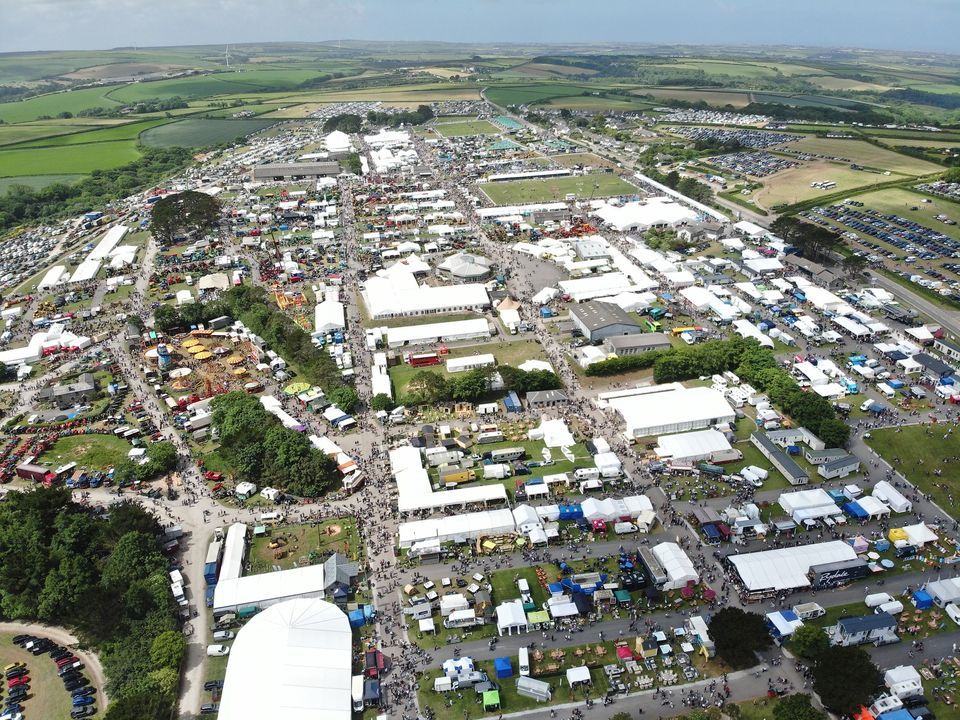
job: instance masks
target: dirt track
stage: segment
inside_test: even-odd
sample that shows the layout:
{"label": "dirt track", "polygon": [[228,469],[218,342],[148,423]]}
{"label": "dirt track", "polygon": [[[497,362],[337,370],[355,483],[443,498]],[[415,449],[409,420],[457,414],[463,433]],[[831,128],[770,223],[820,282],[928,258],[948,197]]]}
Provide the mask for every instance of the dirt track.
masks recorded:
{"label": "dirt track", "polygon": [[62,628],[31,623],[2,622],[0,626],[0,632],[18,634],[31,634],[41,637],[46,637],[66,647],[70,648],[83,663],[84,667],[97,690],[97,703],[98,709],[101,714],[106,710],[108,700],[105,691],[105,677],[98,657],[91,652],[78,649],[78,639],[68,631]]}

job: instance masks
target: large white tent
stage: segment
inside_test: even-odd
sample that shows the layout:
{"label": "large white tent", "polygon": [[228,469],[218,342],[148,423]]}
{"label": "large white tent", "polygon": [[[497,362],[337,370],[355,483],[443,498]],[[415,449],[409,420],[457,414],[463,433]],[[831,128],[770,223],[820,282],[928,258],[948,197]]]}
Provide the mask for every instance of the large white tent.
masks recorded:
{"label": "large white tent", "polygon": [[295,598],[311,598],[322,599],[324,595],[324,565],[318,564],[304,566],[275,572],[244,576],[228,580],[220,578],[215,587],[213,608],[215,612],[235,612],[245,607],[254,607],[262,609]]}
{"label": "large white tent", "polygon": [[811,566],[851,560],[857,557],[856,553],[850,545],[842,541],[828,542],[756,552],[729,555],[728,560],[734,565],[746,589],[751,592],[764,591],[783,591],[810,586],[808,575]]}
{"label": "large white tent", "polygon": [[605,393],[598,396],[598,404],[602,407],[611,407],[621,415],[625,423],[625,436],[630,439],[705,428],[717,424],[734,422],[735,411],[720,392],[706,387],[685,388],[679,383],[670,383],[655,386]]}
{"label": "large white tent", "polygon": [[714,453],[725,452],[731,450],[731,445],[724,434],[711,428],[699,431],[661,436],[657,438],[657,445],[655,451],[659,459],[669,459],[675,462],[692,462],[711,458]]}
{"label": "large white tent", "polygon": [[699,582],[699,575],[686,553],[675,543],[661,543],[651,548],[652,553],[666,571],[668,578],[662,589],[668,590],[684,588],[689,582]]}
{"label": "large white tent", "polygon": [[[350,720],[352,712],[351,682],[352,678],[352,632],[346,615],[334,605],[317,599],[295,599],[275,605],[253,617],[238,633],[231,649],[219,711],[221,720],[246,720],[250,718],[282,717],[286,720]],[[255,688],[270,688],[270,692],[254,692]]]}
{"label": "large white tent", "polygon": [[781,494],[778,501],[782,508],[797,522],[807,519],[812,519],[841,514],[840,510],[836,503],[824,489],[820,488],[811,489]]}
{"label": "large white tent", "polygon": [[389,454],[391,469],[397,484],[398,492],[398,509],[402,512],[437,509],[445,507],[487,502],[492,501],[506,503],[506,490],[502,484],[458,488],[434,492],[427,472],[424,468],[419,450],[409,445],[393,449]]}
{"label": "large white tent", "polygon": [[890,507],[895,513],[908,512],[912,510],[912,503],[898,490],[886,480],[882,480],[877,482],[872,491],[872,495]]}
{"label": "large white tent", "polygon": [[494,510],[425,519],[400,524],[398,531],[400,548],[408,548],[415,543],[430,539],[436,539],[442,542],[452,541],[458,538],[475,539],[482,536],[513,533],[515,529],[514,517],[509,509]]}

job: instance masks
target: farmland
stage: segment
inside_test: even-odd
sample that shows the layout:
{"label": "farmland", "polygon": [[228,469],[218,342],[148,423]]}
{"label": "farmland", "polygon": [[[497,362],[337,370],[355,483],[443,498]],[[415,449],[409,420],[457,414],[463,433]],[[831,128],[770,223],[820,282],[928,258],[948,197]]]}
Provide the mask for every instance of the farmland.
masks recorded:
{"label": "farmland", "polygon": [[94,169],[111,169],[133,161],[139,157],[139,153],[134,143],[130,141],[114,141],[71,146],[30,149],[9,149],[0,151],[0,177],[9,177],[26,175],[65,174],[87,174]]}
{"label": "farmland", "polygon": [[689,102],[696,102],[703,101],[709,104],[722,107],[728,105],[737,108],[744,107],[752,101],[750,93],[739,91],[680,89],[642,88],[632,91],[637,95],[649,95],[658,100],[681,100]]}
{"label": "farmland", "polygon": [[[763,188],[757,191],[752,197],[761,208],[770,209],[782,204],[789,205],[819,196],[876,184],[890,179],[878,174],[852,170],[846,165],[821,161],[803,164],[798,167],[789,169],[765,179]],[[837,183],[837,187],[829,191],[811,187],[810,182],[831,181]]]}
{"label": "farmland", "polygon": [[532,83],[521,85],[501,85],[489,88],[485,94],[488,100],[497,105],[503,106],[529,104],[553,98],[581,95],[588,95],[599,90],[596,86],[584,85],[577,85],[561,83]]}
{"label": "farmland", "polygon": [[0,178],[0,195],[5,194],[13,185],[25,185],[34,189],[40,189],[49,185],[60,182],[65,183],[71,183],[84,177],[82,174],[63,174],[59,175],[53,174],[48,175],[26,175]]}
{"label": "farmland", "polygon": [[17,148],[52,147],[65,146],[128,140],[136,140],[141,133],[152,128],[169,123],[168,119],[156,119],[105,128],[99,128],[35,140],[19,144]]}
{"label": "farmland", "polygon": [[891,151],[860,140],[819,138],[815,137],[805,137],[798,142],[790,144],[789,149],[797,151],[844,158],[851,162],[870,168],[908,175],[922,175],[941,171],[942,167],[930,162]]}
{"label": "farmland", "polygon": [[275,121],[258,119],[236,120],[190,118],[175,123],[159,126],[147,131],[141,138],[144,145],[152,147],[170,147],[174,146],[201,147],[227,142],[270,126]]}
{"label": "farmland", "polygon": [[119,103],[106,97],[111,88],[92,88],[38,96],[23,101],[0,104],[0,120],[9,124],[28,122],[45,116],[52,118],[63,112],[76,113],[96,107],[120,107]]}
{"label": "farmland", "polygon": [[497,205],[504,205],[543,202],[562,200],[569,194],[573,194],[580,198],[598,198],[625,195],[633,195],[638,192],[636,187],[615,175],[606,173],[589,175],[490,183],[485,183],[480,186],[484,193]]}

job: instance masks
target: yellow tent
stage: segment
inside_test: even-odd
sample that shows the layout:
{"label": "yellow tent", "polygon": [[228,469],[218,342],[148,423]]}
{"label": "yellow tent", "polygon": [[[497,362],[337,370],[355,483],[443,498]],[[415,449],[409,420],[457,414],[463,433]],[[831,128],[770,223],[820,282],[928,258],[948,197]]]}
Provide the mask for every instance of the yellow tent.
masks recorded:
{"label": "yellow tent", "polygon": [[199,340],[193,338],[189,338],[182,343],[182,347],[189,348],[200,344]]}
{"label": "yellow tent", "polygon": [[195,356],[202,353],[206,352],[204,347],[201,345],[196,345],[187,349],[189,353]]}
{"label": "yellow tent", "polygon": [[234,355],[227,358],[226,362],[231,365],[236,365],[241,364],[244,360],[243,356]]}
{"label": "yellow tent", "polygon": [[233,374],[236,376],[241,376],[246,374],[247,370],[244,368],[238,368],[233,370]]}
{"label": "yellow tent", "polygon": [[208,360],[212,357],[212,353],[204,351],[195,355],[195,359],[202,361]]}
{"label": "yellow tent", "polygon": [[902,541],[906,541],[910,538],[903,528],[893,528],[889,530],[888,539],[892,542]]}

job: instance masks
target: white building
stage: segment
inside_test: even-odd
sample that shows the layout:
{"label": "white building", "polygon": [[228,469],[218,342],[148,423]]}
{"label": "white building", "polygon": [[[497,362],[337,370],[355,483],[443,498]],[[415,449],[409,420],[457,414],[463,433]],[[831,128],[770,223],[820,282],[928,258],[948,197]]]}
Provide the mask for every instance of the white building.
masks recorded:
{"label": "white building", "polygon": [[720,392],[706,387],[685,388],[679,382],[605,393],[598,395],[598,405],[602,408],[610,407],[623,417],[625,425],[624,436],[630,440],[638,438],[703,429],[719,424],[735,422],[735,411]]}
{"label": "white building", "polygon": [[316,305],[315,312],[315,331],[319,333],[327,333],[336,330],[341,330],[346,327],[344,303],[334,300],[323,300],[325,301]]}
{"label": "white building", "polygon": [[448,286],[419,285],[412,273],[395,272],[388,277],[375,277],[368,279],[362,295],[369,314],[372,319],[468,311],[480,311],[490,307],[490,302],[485,286],[481,284],[464,284]]}
{"label": "white building", "polygon": [[410,345],[430,344],[440,342],[451,342],[459,340],[486,339],[491,338],[491,330],[488,321],[482,317],[477,319],[431,323],[386,329],[387,344],[391,348],[397,348]]}
{"label": "white building", "polygon": [[620,204],[605,203],[591,213],[620,232],[646,230],[652,227],[675,227],[695,221],[697,216],[693,210],[667,197],[649,197],[642,201],[629,202]]}

